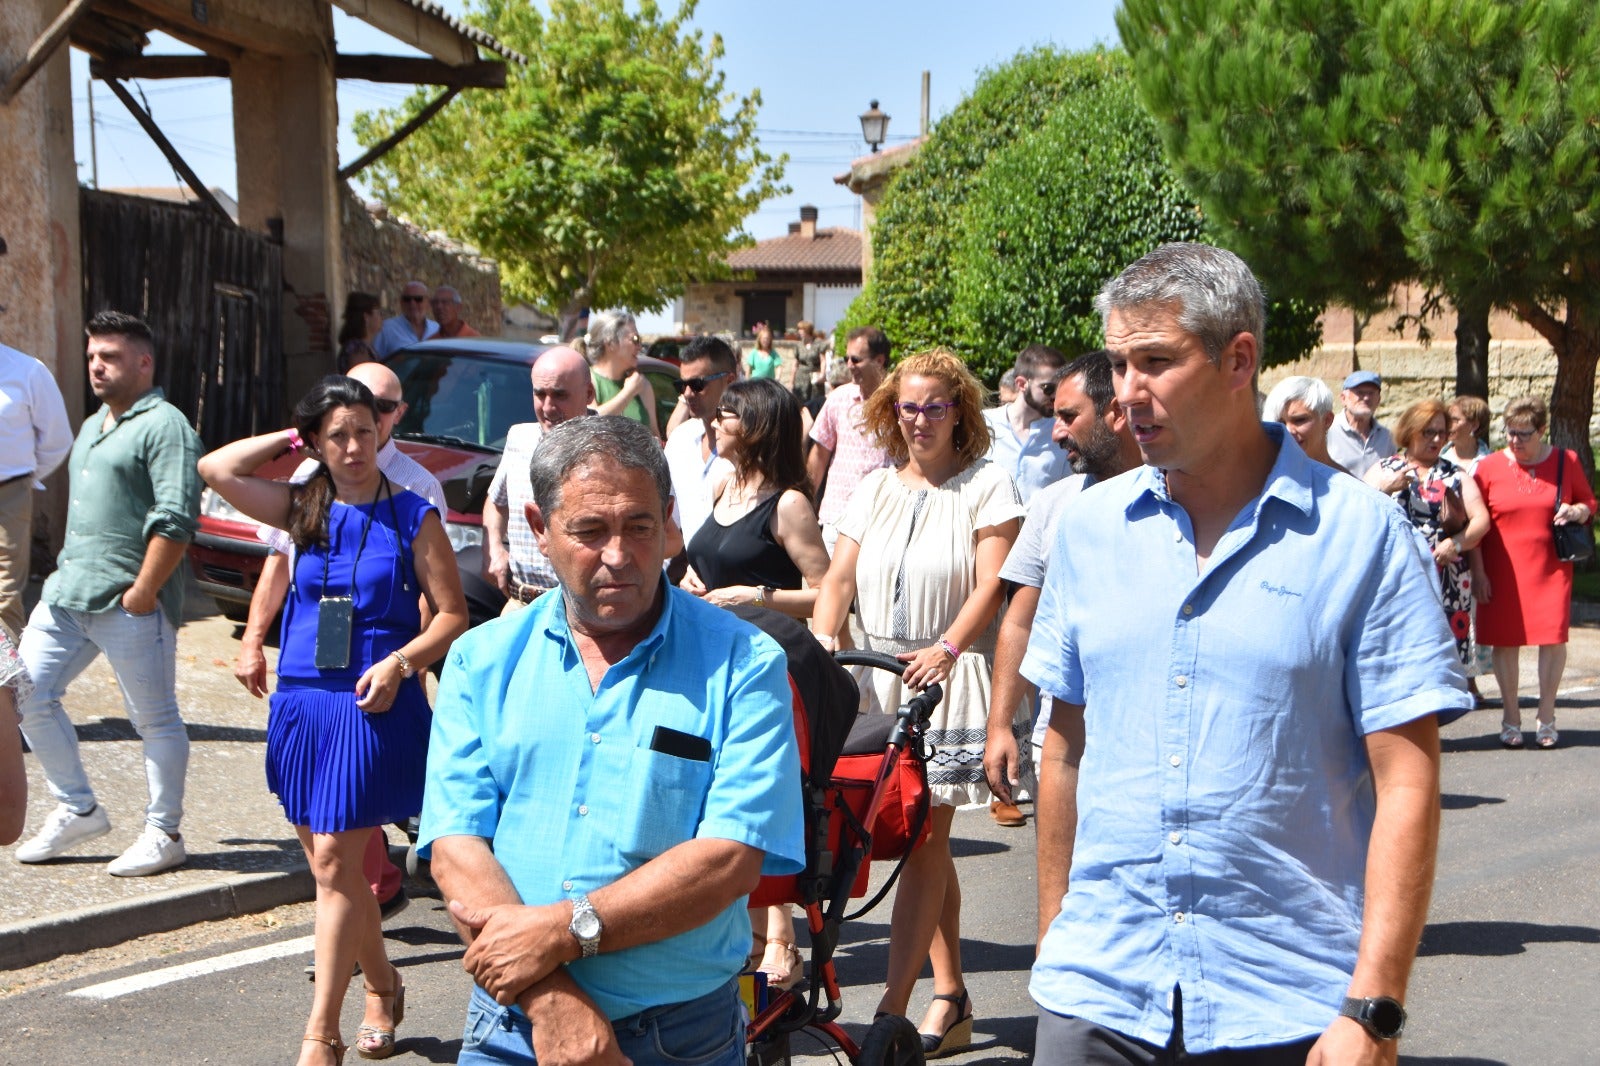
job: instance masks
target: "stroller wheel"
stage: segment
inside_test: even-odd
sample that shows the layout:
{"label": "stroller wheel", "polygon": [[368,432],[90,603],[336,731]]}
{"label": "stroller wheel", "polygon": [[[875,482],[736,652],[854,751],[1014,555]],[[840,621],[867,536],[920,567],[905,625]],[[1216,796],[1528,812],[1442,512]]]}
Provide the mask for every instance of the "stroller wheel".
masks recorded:
{"label": "stroller wheel", "polygon": [[922,1066],[924,1059],[921,1037],[914,1025],[906,1017],[886,1014],[878,1017],[862,1040],[856,1066]]}

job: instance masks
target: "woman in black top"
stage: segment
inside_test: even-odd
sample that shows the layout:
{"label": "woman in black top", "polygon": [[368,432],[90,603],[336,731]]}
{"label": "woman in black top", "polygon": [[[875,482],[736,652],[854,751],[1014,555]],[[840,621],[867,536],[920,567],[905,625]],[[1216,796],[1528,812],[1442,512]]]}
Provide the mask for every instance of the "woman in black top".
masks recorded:
{"label": "woman in black top", "polygon": [[790,392],[770,379],[751,379],[730,385],[714,418],[717,452],[733,464],[735,472],[713,487],[714,510],[686,547],[690,567],[682,586],[720,606],[751,604],[769,607],[795,617],[809,617],[829,561],[807,485],[800,445],[798,403]]}
{"label": "woman in black top", "polygon": [[[801,448],[799,403],[789,391],[772,379],[751,379],[729,385],[714,418],[717,452],[733,464],[734,472],[713,487],[714,509],[686,547],[690,567],[681,585],[716,605],[756,604],[800,618],[809,618],[829,563],[806,478]],[[750,915],[754,937],[752,954],[771,985],[786,988],[800,981],[805,967],[794,942],[792,918],[786,906],[752,908]]]}

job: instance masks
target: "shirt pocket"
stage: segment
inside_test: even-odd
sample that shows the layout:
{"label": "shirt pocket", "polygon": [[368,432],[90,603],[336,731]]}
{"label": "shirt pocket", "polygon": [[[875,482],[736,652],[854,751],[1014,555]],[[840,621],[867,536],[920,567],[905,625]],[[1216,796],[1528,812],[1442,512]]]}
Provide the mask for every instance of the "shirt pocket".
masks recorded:
{"label": "shirt pocket", "polygon": [[711,773],[711,762],[679,757],[639,746],[631,753],[617,843],[619,852],[626,858],[643,862],[654,858],[680,843],[693,839],[700,820]]}

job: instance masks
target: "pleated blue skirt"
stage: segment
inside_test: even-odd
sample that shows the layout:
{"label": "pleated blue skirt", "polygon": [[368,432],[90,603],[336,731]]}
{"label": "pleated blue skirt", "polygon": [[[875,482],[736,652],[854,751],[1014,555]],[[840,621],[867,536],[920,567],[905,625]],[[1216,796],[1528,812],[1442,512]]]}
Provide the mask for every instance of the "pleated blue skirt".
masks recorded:
{"label": "pleated blue skirt", "polygon": [[277,796],[290,823],[322,834],[400,822],[421,812],[431,711],[419,679],[403,681],[390,711],[369,715],[358,708],[351,681],[325,683],[284,678],[270,699],[265,771],[269,788]]}

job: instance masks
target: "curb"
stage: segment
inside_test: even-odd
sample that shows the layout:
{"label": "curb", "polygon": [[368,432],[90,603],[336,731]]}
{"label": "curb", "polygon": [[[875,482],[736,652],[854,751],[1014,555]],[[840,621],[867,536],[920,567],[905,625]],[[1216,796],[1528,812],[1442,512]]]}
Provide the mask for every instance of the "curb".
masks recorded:
{"label": "curb", "polygon": [[238,875],[205,885],[165,891],[115,903],[93,906],[0,926],[0,972],[28,967],[66,955],[113,946],[144,935],[169,931],[202,922],[237,917],[315,898],[315,883],[308,868],[303,864],[283,871]]}

